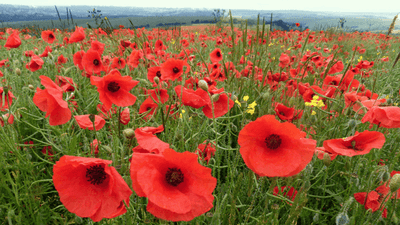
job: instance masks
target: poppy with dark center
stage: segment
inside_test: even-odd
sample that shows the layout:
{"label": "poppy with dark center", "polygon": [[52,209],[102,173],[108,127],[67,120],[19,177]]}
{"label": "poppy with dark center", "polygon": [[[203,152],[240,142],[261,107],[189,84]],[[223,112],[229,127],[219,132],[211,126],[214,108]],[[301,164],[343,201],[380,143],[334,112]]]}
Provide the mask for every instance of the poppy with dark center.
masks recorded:
{"label": "poppy with dark center", "polygon": [[286,177],[295,175],[305,168],[307,164],[311,161],[315,150],[316,144],[315,140],[305,138],[306,133],[299,130],[294,124],[287,122],[281,123],[272,115],[265,115],[246,125],[239,133],[238,142],[240,146],[240,152],[245,163],[253,172],[260,176],[277,177]]}
{"label": "poppy with dark center", "polygon": [[124,180],[114,167],[107,166],[113,161],[93,158],[70,156],[65,155],[53,166],[53,183],[60,196],[60,200],[68,211],[75,214],[80,217],[89,217],[95,222],[101,221],[104,218],[113,218],[123,214],[127,211],[125,204],[129,207],[129,197],[133,193]]}
{"label": "poppy with dark center", "polygon": [[139,197],[148,197],[147,211],[158,218],[171,221],[189,221],[209,211],[213,206],[214,195],[212,195],[217,183],[217,179],[211,176],[211,169],[200,165],[196,154],[188,152],[179,153],[167,147],[162,154],[136,153],[132,154],[130,173],[133,189]]}
{"label": "poppy with dark center", "polygon": [[54,34],[53,31],[49,30],[44,30],[46,31],[42,31],[41,34],[41,38],[46,42],[49,44],[52,44],[56,39]]}
{"label": "poppy with dark center", "polygon": [[114,104],[121,107],[125,107],[133,105],[136,101],[136,96],[132,95],[129,91],[139,83],[139,81],[132,80],[132,77],[128,76],[121,76],[119,70],[113,69],[106,76],[102,77],[91,76],[90,81],[91,79],[91,84],[97,86],[97,90],[100,96],[100,100],[103,104],[104,108],[107,110],[111,109],[112,104]]}
{"label": "poppy with dark center", "polygon": [[88,50],[86,54],[82,56],[82,64],[84,68],[84,69],[87,73],[91,74],[95,73],[96,74],[100,74],[101,71],[104,71],[104,67],[101,60],[101,57],[98,51],[90,50]]}
{"label": "poppy with dark center", "polygon": [[111,69],[121,69],[125,68],[126,64],[126,61],[122,58],[120,58],[116,57],[112,59]]}
{"label": "poppy with dark center", "polygon": [[86,37],[86,35],[83,27],[76,27],[75,31],[74,32],[68,40],[68,42],[69,44],[78,42],[84,40]]}
{"label": "poppy with dark center", "polygon": [[139,114],[147,114],[142,118],[146,120],[147,120],[151,118],[156,112],[157,107],[158,109],[158,104],[153,101],[149,96],[141,105],[139,109]]}
{"label": "poppy with dark center", "polygon": [[294,120],[302,118],[303,110],[295,110],[294,108],[290,108],[280,103],[274,103],[275,107],[274,109],[276,113],[276,114],[281,120],[291,122]]}
{"label": "poppy with dark center", "polygon": [[223,58],[223,56],[220,48],[217,48],[213,50],[210,54],[210,59],[212,62],[213,63],[221,61]]}
{"label": "poppy with dark center", "polygon": [[175,58],[169,58],[168,60],[161,65],[161,68],[162,80],[171,80],[173,81],[179,78],[180,78],[183,73],[183,66],[186,66],[187,68],[186,73],[188,73],[190,68],[186,61],[174,59]]}
{"label": "poppy with dark center", "polygon": [[323,143],[324,148],[328,151],[335,154],[347,156],[351,157],[357,155],[364,155],[369,153],[372,148],[376,148],[381,149],[385,142],[385,136],[380,132],[374,131],[370,131],[366,130],[366,131],[360,133],[356,132],[354,136],[349,136],[351,137],[344,138],[325,140]]}

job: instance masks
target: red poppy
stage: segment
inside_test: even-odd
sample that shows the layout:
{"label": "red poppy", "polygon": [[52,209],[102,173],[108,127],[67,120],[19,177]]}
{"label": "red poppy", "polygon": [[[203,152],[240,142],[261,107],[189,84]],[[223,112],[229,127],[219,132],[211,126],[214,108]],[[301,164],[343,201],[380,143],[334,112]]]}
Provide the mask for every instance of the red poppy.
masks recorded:
{"label": "red poppy", "polygon": [[112,60],[111,69],[123,69],[125,66],[126,65],[126,61],[122,58],[114,57]]}
{"label": "red poppy", "polygon": [[31,71],[34,72],[42,68],[42,66],[44,63],[44,61],[38,56],[35,55],[31,57],[31,61],[27,64],[26,63],[26,68]]}
{"label": "red poppy", "polygon": [[68,42],[69,44],[81,41],[85,39],[86,37],[84,30],[84,28],[80,27],[75,27],[75,31],[74,32],[68,40]]}
{"label": "red poppy", "polygon": [[158,126],[160,127],[145,127],[139,128],[135,130],[135,136],[139,146],[132,148],[133,152],[149,153],[162,154],[165,149],[169,148],[169,144],[162,141],[155,135],[154,134],[162,132],[164,130],[163,125]]}
{"label": "red poppy", "polygon": [[[374,212],[381,208],[381,203],[382,205],[383,198],[380,194],[375,191],[372,191],[368,193],[367,192],[363,192],[355,193],[354,196],[357,202],[363,205],[365,205],[364,206],[366,210],[371,209],[373,213]],[[381,212],[383,209],[382,216],[384,218],[388,217],[387,216],[387,209],[383,207],[382,206]]]}
{"label": "red poppy", "polygon": [[53,31],[49,30],[44,30],[46,31],[42,31],[41,34],[41,38],[46,42],[49,44],[52,44],[56,39],[54,34]]}
{"label": "red poppy", "polygon": [[282,53],[279,59],[279,63],[280,62],[278,65],[279,67],[284,68],[288,66],[290,62],[290,57],[286,54]]}
{"label": "red poppy", "polygon": [[220,48],[217,48],[213,50],[210,54],[210,59],[212,62],[213,63],[221,61],[223,58],[223,56]]}
{"label": "red poppy", "polygon": [[[202,110],[205,115],[206,116],[211,119],[220,117],[224,115],[233,107],[234,103],[227,94],[223,93],[224,94],[220,94],[218,100],[214,103],[208,96],[206,100],[207,103]],[[211,110],[214,110],[214,114],[213,116],[213,111]]]}
{"label": "red poppy", "polygon": [[129,208],[129,197],[133,193],[124,180],[114,167],[106,166],[112,163],[112,161],[93,158],[70,156],[64,155],[53,167],[53,183],[60,196],[60,200],[68,211],[75,214],[80,217],[90,217],[94,222],[98,222],[105,218],[113,218],[121,215],[127,212],[123,200]]}
{"label": "red poppy", "polygon": [[[9,106],[13,105],[12,104],[12,99],[15,98],[11,91],[10,91],[8,87],[6,92],[3,87],[0,87],[0,111],[5,111],[9,109]],[[3,101],[4,98],[4,103]]]}
{"label": "red poppy", "polygon": [[295,23],[295,24],[298,28],[300,25],[299,23]]}
{"label": "red poppy", "polygon": [[68,103],[62,99],[63,93],[62,89],[54,83],[51,79],[43,75],[38,77],[41,79],[41,84],[47,89],[42,90],[37,87],[33,100],[34,104],[42,111],[46,112],[45,118],[50,116],[49,120],[49,124],[52,126],[61,125],[66,123],[70,120],[71,116],[71,112],[68,106]]}
{"label": "red poppy", "polygon": [[[281,186],[280,191],[278,186],[276,186],[273,190],[273,195],[275,195],[276,196],[281,194],[286,197],[290,197],[288,198],[292,201],[294,201],[298,191],[293,188],[295,187],[287,186]],[[286,202],[287,203],[290,205],[292,205],[292,203]]]}
{"label": "red poppy", "polygon": [[5,114],[4,115],[0,117],[0,124],[3,128],[5,124],[4,121],[7,121],[8,124],[13,124],[14,120],[14,115],[12,114],[7,113]]}
{"label": "red poppy", "polygon": [[[94,130],[92,121],[89,114],[85,115],[81,115],[75,116],[74,117],[78,124],[80,128],[84,129],[88,128],[90,130]],[[95,115],[94,116],[94,124],[96,131],[97,131],[104,127],[105,123],[106,123],[104,119],[102,117]]]}
{"label": "red poppy", "polygon": [[57,59],[57,64],[65,64],[68,60],[68,58],[66,58],[61,54]]}
{"label": "red poppy", "polygon": [[19,31],[17,30],[12,30],[12,34],[8,37],[5,45],[4,46],[4,47],[11,48],[17,48],[22,44],[19,36]]}
{"label": "red poppy", "polygon": [[286,107],[286,106],[280,103],[274,103],[275,107],[274,109],[276,113],[276,114],[281,120],[290,122],[293,120],[299,119],[302,117],[303,111],[304,110],[296,110],[293,108]]}
{"label": "red poppy", "polygon": [[186,72],[187,74],[190,68],[186,61],[181,60],[177,60],[173,58],[169,58],[168,60],[161,65],[161,68],[162,80],[175,80],[178,78],[180,78],[183,73],[183,67],[184,65],[188,67],[187,68]]}
{"label": "red poppy", "polygon": [[364,155],[369,153],[372,148],[376,148],[381,149],[385,142],[385,138],[383,134],[379,132],[375,131],[370,131],[366,130],[360,133],[356,132],[355,136],[349,136],[351,137],[344,138],[325,140],[323,143],[324,148],[328,151],[339,155],[343,155],[351,157],[357,155]]}
{"label": "red poppy", "polygon": [[60,76],[56,75],[55,83],[61,87],[64,93],[65,92],[73,92],[75,89],[76,84],[73,82],[72,78],[68,77]]}
{"label": "red poppy", "polygon": [[286,177],[296,175],[312,160],[316,145],[316,141],[311,139],[305,139],[306,133],[299,130],[294,124],[287,122],[281,123],[272,115],[265,115],[246,125],[239,133],[238,142],[240,146],[240,152],[247,166],[254,172],[260,176],[277,177],[275,176]]}
{"label": "red poppy", "polygon": [[209,99],[208,93],[202,89],[198,89],[195,91],[191,89],[188,89],[179,85],[174,88],[174,89],[179,98],[181,98],[181,90],[183,90],[182,99],[182,103],[187,106],[189,106],[195,108],[199,108],[205,106],[207,103],[206,99]]}
{"label": "red poppy", "polygon": [[92,50],[88,50],[86,54],[82,56],[82,64],[86,72],[90,74],[94,73],[99,74],[100,74],[101,71],[104,71],[104,67],[102,63],[100,54],[96,51]]}
{"label": "red poppy", "polygon": [[193,153],[196,153],[200,155],[201,159],[206,161],[208,165],[208,163],[212,156],[214,156],[216,151],[215,147],[215,143],[209,143],[207,144],[205,140],[203,143],[198,145],[197,150]]}
{"label": "red poppy", "polygon": [[92,143],[90,143],[91,154],[97,156],[99,152],[99,144],[101,144],[101,142],[100,142],[96,139],[94,139]]}
{"label": "red poppy", "polygon": [[134,80],[129,76],[124,76],[122,77],[119,71],[113,68],[107,76],[101,77],[91,76],[90,80],[92,85],[96,85],[100,96],[100,100],[104,105],[107,111],[111,108],[112,104],[122,107],[126,107],[132,105],[136,102],[136,96],[135,96],[128,92],[140,82]]}
{"label": "red poppy", "polygon": [[376,124],[380,127],[391,128],[400,128],[400,108],[398,107],[393,106],[385,107],[373,106],[373,107],[369,109],[367,113],[364,116],[361,121],[362,123],[369,122],[372,124]]}
{"label": "red poppy", "polygon": [[154,79],[156,77],[158,77],[160,82],[161,80],[162,82],[161,67],[155,66],[154,67],[150,67],[148,70],[148,72],[147,76],[148,80],[154,84],[155,84]]}
{"label": "red poppy", "polygon": [[149,96],[141,105],[139,109],[139,114],[147,113],[146,114],[146,116],[142,117],[146,120],[150,119],[150,117],[154,115],[156,112],[157,107],[158,109],[158,104],[153,101]]}
{"label": "red poppy", "polygon": [[73,55],[73,61],[75,66],[79,68],[81,70],[85,69],[84,68],[82,64],[82,59],[85,54],[86,54],[85,51],[82,50],[77,52]]}
{"label": "red poppy", "polygon": [[123,125],[127,125],[130,121],[130,113],[129,108],[126,108],[121,112],[120,117],[120,123],[125,124]]}
{"label": "red poppy", "polygon": [[130,171],[133,189],[139,197],[148,197],[147,211],[154,215],[155,217],[171,221],[190,221],[196,217],[205,213],[213,207],[214,196],[212,195],[217,183],[217,179],[211,176],[211,169],[200,165],[196,154],[188,152],[179,153],[173,150],[168,148],[162,154],[151,154],[133,153]]}
{"label": "red poppy", "polygon": [[333,153],[327,150],[323,147],[316,147],[315,153],[320,160],[323,160],[324,154],[326,153],[330,156],[330,160],[333,161],[336,157],[339,154]]}

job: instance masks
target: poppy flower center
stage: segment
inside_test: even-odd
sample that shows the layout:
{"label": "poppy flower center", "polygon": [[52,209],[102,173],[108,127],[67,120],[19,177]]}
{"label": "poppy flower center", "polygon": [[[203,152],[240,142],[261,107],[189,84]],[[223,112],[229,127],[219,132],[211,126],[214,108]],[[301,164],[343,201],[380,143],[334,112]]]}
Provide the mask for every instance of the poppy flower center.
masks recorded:
{"label": "poppy flower center", "polygon": [[166,174],[166,181],[170,184],[174,186],[176,186],[183,182],[184,180],[184,176],[180,169],[176,168],[169,168]]}
{"label": "poppy flower center", "polygon": [[354,150],[358,151],[362,151],[362,149],[360,149],[357,147],[356,146],[356,142],[354,139],[351,143],[351,148]]}
{"label": "poppy flower center", "polygon": [[108,85],[108,90],[111,92],[117,92],[120,88],[119,84],[115,82],[110,82]]}
{"label": "poppy flower center", "polygon": [[55,37],[51,34],[50,33],[49,38],[53,39]]}
{"label": "poppy flower center", "polygon": [[159,71],[157,71],[156,74],[157,77],[161,78],[161,72]]}
{"label": "poppy flower center", "polygon": [[99,63],[100,62],[96,59],[94,59],[93,63],[94,65],[98,65]]}
{"label": "poppy flower center", "polygon": [[276,149],[280,146],[282,141],[279,135],[273,134],[269,135],[266,139],[265,137],[265,142],[266,144],[269,149]]}
{"label": "poppy flower center", "polygon": [[217,52],[216,55],[217,57],[221,57],[221,53],[219,52]]}
{"label": "poppy flower center", "polygon": [[176,67],[174,67],[173,70],[174,73],[178,73],[179,71],[180,70]]}
{"label": "poppy flower center", "polygon": [[92,166],[87,169],[86,174],[87,181],[88,181],[92,184],[97,185],[102,184],[107,177],[103,167],[100,165],[94,165],[96,166]]}

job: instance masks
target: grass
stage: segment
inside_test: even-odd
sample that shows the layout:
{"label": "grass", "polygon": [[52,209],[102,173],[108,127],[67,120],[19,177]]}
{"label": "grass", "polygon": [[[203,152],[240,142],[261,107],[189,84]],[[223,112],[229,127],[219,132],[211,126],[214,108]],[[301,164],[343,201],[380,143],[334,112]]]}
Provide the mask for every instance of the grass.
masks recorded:
{"label": "grass", "polygon": [[[136,139],[128,139],[122,135],[124,129],[164,125],[165,131],[156,135],[159,139],[167,143],[178,152],[194,152],[203,141],[216,142],[216,153],[209,161],[199,160],[200,165],[210,168],[217,181],[212,209],[188,222],[171,222],[157,218],[145,210],[149,200],[133,192],[127,213],[112,219],[103,219],[100,224],[398,224],[399,201],[391,198],[381,206],[387,210],[387,218],[382,218],[382,211],[372,212],[355,200],[354,194],[373,191],[384,181],[389,181],[392,171],[400,171],[400,133],[398,128],[385,128],[360,122],[364,115],[345,107],[344,92],[325,100],[326,109],[306,106],[303,97],[282,95],[286,90],[285,84],[292,80],[322,87],[321,73],[327,70],[333,65],[327,62],[319,67],[309,59],[310,70],[305,78],[293,77],[276,85],[262,85],[260,81],[252,79],[256,73],[255,66],[262,69],[264,80],[270,70],[273,74],[289,71],[278,66],[282,53],[297,56],[290,68],[302,67],[299,60],[308,52],[322,54],[324,63],[329,55],[343,62],[345,69],[332,75],[344,74],[350,66],[354,67],[362,60],[376,62],[372,68],[363,70],[354,77],[369,90],[379,95],[378,99],[388,99],[382,106],[397,106],[399,102],[400,75],[398,66],[392,67],[399,52],[399,38],[391,35],[391,40],[369,33],[340,33],[330,30],[300,31],[283,33],[279,31],[269,32],[266,28],[246,29],[246,25],[232,32],[233,23],[219,31],[216,26],[199,26],[168,30],[162,35],[157,34],[158,30],[134,30],[142,36],[120,33],[126,29],[114,30],[112,37],[95,35],[92,30],[87,29],[85,42],[89,41],[89,35],[97,36],[98,41],[107,44],[102,57],[117,55],[119,40],[129,40],[141,46],[146,40],[153,44],[159,38],[168,46],[165,53],[180,54],[184,48],[179,41],[194,35],[194,41],[185,49],[198,49],[189,54],[196,56],[193,61],[188,61],[190,68],[189,76],[203,79],[210,75],[201,69],[200,63],[210,65],[210,54],[217,46],[223,52],[223,62],[232,62],[241,75],[225,70],[227,80],[217,82],[217,87],[231,94],[231,99],[239,101],[241,106],[236,103],[228,113],[215,119],[208,119],[201,110],[184,105],[176,113],[178,118],[166,117],[163,113],[167,106],[179,101],[173,87],[184,83],[188,78],[184,76],[183,81],[171,81],[167,90],[170,97],[166,103],[158,105],[155,115],[147,121],[138,113],[140,106],[148,96],[142,91],[154,88],[147,78],[148,66],[152,66],[148,60],[141,60],[137,68],[130,70],[128,66],[119,70],[123,76],[128,75],[141,82],[129,92],[137,96],[136,103],[130,107],[130,123],[121,126],[115,113],[106,123],[106,127],[96,132],[79,128],[74,118],[65,124],[57,126],[49,126],[49,120],[32,100],[37,87],[41,88],[39,76],[44,74],[53,80],[59,75],[70,77],[78,85],[74,93],[77,108],[73,115],[98,114],[96,106],[101,103],[97,90],[73,63],[73,54],[82,47],[86,52],[91,45],[73,43],[61,47],[63,38],[70,35],[63,31],[55,32],[58,44],[48,44],[39,38],[25,38],[21,35],[22,45],[17,48],[0,51],[0,60],[9,59],[0,69],[4,75],[1,87],[8,87],[16,98],[7,110],[0,112],[4,119],[6,113],[12,113],[16,118],[11,125],[6,120],[0,130],[0,219],[3,224],[95,224],[90,218],[82,218],[70,213],[60,201],[59,195],[53,184],[53,166],[64,155],[92,157],[90,144],[96,138],[101,142],[98,158],[109,160],[130,187],[132,186],[129,170],[132,148],[138,144]],[[334,160],[321,160],[315,155],[305,168],[296,175],[288,177],[260,177],[247,167],[240,153],[240,147],[237,141],[239,133],[248,123],[266,115],[276,115],[273,102],[279,102],[304,112],[301,118],[292,122],[301,129],[321,147],[326,140],[347,137],[366,130],[382,132],[387,140],[381,149],[373,149],[367,154],[350,157],[338,155]],[[24,67],[31,59],[23,54],[31,50],[40,55],[48,45],[52,45],[53,51],[49,57],[42,57],[45,63],[41,69],[33,72]],[[273,195],[274,187],[290,186],[298,191],[295,199],[281,194]],[[217,36],[229,43],[229,37],[239,42],[230,47],[225,44],[216,45]],[[249,35],[267,40],[265,44],[254,42],[249,46]],[[58,69],[55,64],[61,54],[69,60]],[[364,54],[351,49],[356,46],[366,50]],[[41,151],[51,145],[51,156]],[[125,58],[132,52],[129,47],[121,56]],[[199,34],[207,35],[211,39],[199,40]],[[249,105],[253,102],[257,103],[252,114]],[[71,93],[64,93],[64,99],[71,98]],[[240,64],[241,56],[245,57],[246,63]],[[249,67],[246,61],[252,61],[254,68]],[[4,46],[7,39],[2,39],[0,45]],[[201,42],[208,44],[206,48],[201,47]],[[337,113],[337,117],[331,117],[331,113]],[[390,57],[388,61],[383,60],[384,56]],[[359,87],[353,91],[362,92]],[[160,59],[159,65],[165,60]]]}

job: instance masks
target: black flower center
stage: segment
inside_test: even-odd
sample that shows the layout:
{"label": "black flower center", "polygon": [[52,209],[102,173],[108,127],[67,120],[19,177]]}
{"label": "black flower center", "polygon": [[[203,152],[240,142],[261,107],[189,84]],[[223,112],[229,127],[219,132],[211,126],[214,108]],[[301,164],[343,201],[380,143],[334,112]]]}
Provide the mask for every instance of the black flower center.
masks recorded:
{"label": "black flower center", "polygon": [[176,67],[174,67],[173,70],[174,73],[178,73],[179,71],[180,70]]}
{"label": "black flower center", "polygon": [[280,146],[282,141],[279,135],[273,134],[269,135],[266,139],[265,137],[265,142],[266,144],[269,149],[276,149]]}
{"label": "black flower center", "polygon": [[166,176],[166,181],[170,184],[174,186],[176,186],[183,182],[184,180],[184,176],[180,169],[176,168],[169,168],[167,172],[165,178]]}
{"label": "black flower center", "polygon": [[157,71],[156,74],[157,77],[161,78],[161,72],[159,71]]}
{"label": "black flower center", "polygon": [[99,66],[99,61],[96,59],[94,59],[93,62],[93,64],[97,66],[98,64]]}
{"label": "black flower center", "polygon": [[88,168],[87,167],[86,175],[87,181],[88,181],[92,184],[97,185],[102,184],[107,177],[106,172],[105,174],[104,168],[100,165],[96,165]]}
{"label": "black flower center", "polygon": [[216,54],[217,57],[221,57],[221,53],[218,51]]}
{"label": "black flower center", "polygon": [[120,88],[119,84],[115,82],[110,82],[108,85],[108,90],[111,92],[117,92]]}
{"label": "black flower center", "polygon": [[53,39],[55,37],[51,34],[50,33],[49,38]]}

